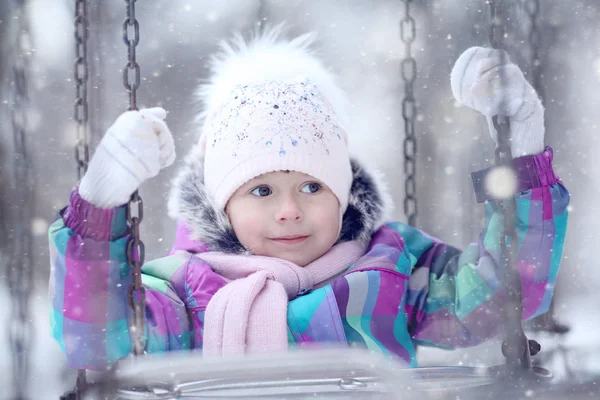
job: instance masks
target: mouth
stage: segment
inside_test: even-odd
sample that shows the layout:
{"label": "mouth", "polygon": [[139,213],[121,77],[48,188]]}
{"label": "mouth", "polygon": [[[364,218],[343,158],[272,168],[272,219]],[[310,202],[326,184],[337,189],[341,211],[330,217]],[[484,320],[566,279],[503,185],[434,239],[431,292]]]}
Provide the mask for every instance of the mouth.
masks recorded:
{"label": "mouth", "polygon": [[291,236],[286,236],[274,238],[270,239],[275,242],[283,244],[296,244],[304,242],[310,236],[293,235],[289,235]]}

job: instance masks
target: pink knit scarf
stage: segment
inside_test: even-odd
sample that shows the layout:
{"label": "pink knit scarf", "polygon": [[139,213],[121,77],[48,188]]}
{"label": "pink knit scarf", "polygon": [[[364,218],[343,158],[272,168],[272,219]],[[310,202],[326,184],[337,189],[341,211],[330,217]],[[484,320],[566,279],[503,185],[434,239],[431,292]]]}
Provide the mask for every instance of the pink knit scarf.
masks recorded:
{"label": "pink knit scarf", "polygon": [[287,303],[299,295],[324,285],[340,275],[365,253],[366,246],[363,242],[351,241],[335,245],[326,254],[304,267],[300,267],[288,261],[271,257],[232,255],[215,252],[202,253],[198,255],[210,265],[212,269],[230,282],[216,292],[208,304],[205,314],[203,352],[208,356],[234,355],[249,352],[260,352],[284,350],[288,348],[287,319]]}

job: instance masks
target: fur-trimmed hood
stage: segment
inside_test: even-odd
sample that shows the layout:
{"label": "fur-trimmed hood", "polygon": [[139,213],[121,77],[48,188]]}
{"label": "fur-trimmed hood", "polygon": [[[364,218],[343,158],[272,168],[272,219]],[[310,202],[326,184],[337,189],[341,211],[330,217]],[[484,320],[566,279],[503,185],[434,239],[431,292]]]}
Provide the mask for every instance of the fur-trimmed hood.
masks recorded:
{"label": "fur-trimmed hood", "polygon": [[[174,180],[169,199],[169,215],[179,221],[179,226],[174,250],[198,251],[200,249],[235,254],[247,254],[247,250],[240,243],[224,210],[215,207],[207,193],[204,184],[204,161],[202,152],[196,147],[187,157],[183,166]],[[368,171],[363,164],[356,159],[352,159],[351,164],[353,177],[348,206],[343,217],[339,242],[360,239],[369,241],[373,233],[379,229],[390,217],[391,203],[388,192],[379,172],[373,169]]]}

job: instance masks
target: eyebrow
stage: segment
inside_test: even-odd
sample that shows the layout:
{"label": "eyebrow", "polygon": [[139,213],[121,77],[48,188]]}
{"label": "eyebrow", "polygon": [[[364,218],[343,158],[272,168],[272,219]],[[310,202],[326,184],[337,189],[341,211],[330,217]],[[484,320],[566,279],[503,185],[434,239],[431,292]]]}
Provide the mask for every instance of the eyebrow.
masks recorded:
{"label": "eyebrow", "polygon": [[[288,174],[295,171],[290,170],[279,170],[277,171],[272,171],[275,172],[282,172]],[[253,179],[259,178],[260,177],[257,177]]]}

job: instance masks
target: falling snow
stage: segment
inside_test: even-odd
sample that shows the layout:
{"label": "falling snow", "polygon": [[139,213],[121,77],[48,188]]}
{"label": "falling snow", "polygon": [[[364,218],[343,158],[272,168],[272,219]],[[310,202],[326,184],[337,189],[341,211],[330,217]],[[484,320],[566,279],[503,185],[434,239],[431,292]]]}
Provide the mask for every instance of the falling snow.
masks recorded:
{"label": "falling snow", "polygon": [[[600,59],[598,55],[600,6],[596,0],[541,1],[544,14],[542,52],[545,91],[546,143],[555,149],[555,169],[572,193],[569,228],[562,267],[556,287],[556,317],[572,329],[566,336],[536,335],[547,353],[546,365],[554,371],[558,382],[572,381],[572,371],[578,376],[600,372],[600,332],[598,255],[600,208],[600,176],[596,152],[600,150],[600,98]],[[449,84],[450,68],[460,52],[473,45],[488,46],[483,0],[436,0],[426,9],[412,1],[418,34],[412,48],[419,69],[414,91],[418,106],[416,132],[418,147],[417,182],[419,207],[418,227],[461,248],[478,237],[483,213],[474,198],[469,173],[489,166],[494,154],[485,119],[454,101]],[[338,75],[351,101],[348,129],[350,149],[363,155],[386,173],[391,195],[396,201],[395,219],[406,220],[402,212],[404,189],[402,94],[404,87],[399,68],[405,46],[399,36],[403,2],[292,1],[264,1],[267,23],[289,22],[293,33],[316,30],[320,38],[319,53]],[[32,50],[30,127],[37,195],[35,214],[30,224],[34,233],[36,289],[31,306],[36,331],[32,349],[31,389],[44,388],[32,398],[55,399],[74,384],[75,372],[66,369],[61,351],[49,335],[47,289],[49,258],[46,232],[58,211],[67,204],[69,191],[77,182],[73,148],[76,129],[72,119],[74,95],[73,70],[74,50],[71,3],[52,0],[31,0]],[[181,155],[199,138],[199,126],[194,122],[199,110],[194,91],[207,72],[206,63],[218,39],[228,37],[235,31],[248,32],[255,28],[260,2],[253,0],[227,1],[147,0],[136,3],[141,35],[138,54],[143,79],[138,95],[141,108],[160,105],[169,111],[168,122]],[[122,69],[127,61],[127,51],[122,39],[123,1],[102,1],[102,13],[91,7],[90,42],[89,134],[92,148],[109,125],[127,106],[128,99],[122,84]],[[166,216],[166,196],[173,169],[141,187],[146,211],[142,228],[148,260],[169,253],[176,224]],[[503,362],[498,340],[472,348],[452,352],[423,347],[417,353],[422,365],[491,365]],[[263,145],[284,153],[302,144],[306,137],[268,134]],[[520,15],[523,26],[511,57],[530,76],[524,15]],[[11,141],[2,136],[0,147],[2,159],[10,159]],[[11,360],[5,351],[0,361],[1,370],[9,372]],[[1,374],[0,386],[9,387],[11,374]],[[0,288],[0,304],[9,304],[8,292]],[[2,92],[1,107],[8,110],[7,94]],[[283,112],[286,106],[276,103],[271,112]],[[0,337],[7,337],[6,325],[0,323]],[[8,320],[8,307],[3,308],[0,319]],[[7,257],[0,246],[0,260],[6,263]],[[0,29],[6,29],[8,18],[2,18]],[[6,12],[8,2],[2,2],[0,12]],[[526,391],[524,396],[536,398],[534,392]],[[503,182],[489,187],[507,187]]]}

